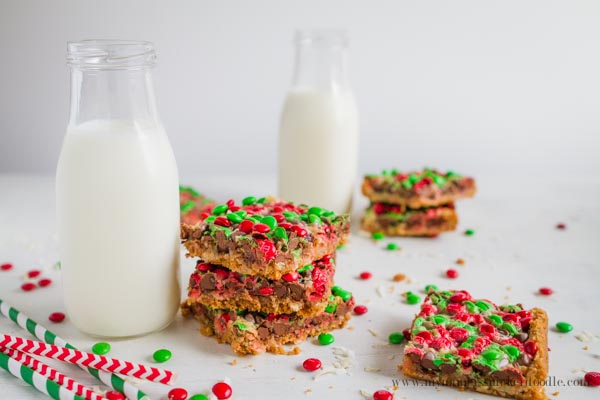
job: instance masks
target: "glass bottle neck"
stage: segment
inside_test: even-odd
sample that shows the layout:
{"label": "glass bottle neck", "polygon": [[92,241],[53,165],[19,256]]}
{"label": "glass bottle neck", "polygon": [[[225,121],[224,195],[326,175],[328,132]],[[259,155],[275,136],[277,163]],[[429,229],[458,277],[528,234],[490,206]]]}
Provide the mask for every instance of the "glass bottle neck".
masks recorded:
{"label": "glass bottle neck", "polygon": [[293,83],[294,88],[304,88],[326,90],[349,90],[346,68],[347,59],[345,46],[339,43],[334,43],[303,41],[298,41],[296,45],[296,62]]}
{"label": "glass bottle neck", "polygon": [[159,124],[154,95],[150,68],[122,69],[82,69],[74,67],[71,71],[71,94],[70,125],[74,126],[94,120],[119,120],[130,121],[147,126],[154,126]]}

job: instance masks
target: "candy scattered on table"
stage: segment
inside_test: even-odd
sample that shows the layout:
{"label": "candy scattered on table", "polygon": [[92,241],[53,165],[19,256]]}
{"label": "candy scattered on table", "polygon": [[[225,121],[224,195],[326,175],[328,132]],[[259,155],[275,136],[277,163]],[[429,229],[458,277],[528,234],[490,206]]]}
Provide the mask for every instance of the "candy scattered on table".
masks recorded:
{"label": "candy scattered on table", "polygon": [[371,278],[372,277],[372,273],[367,271],[363,271],[365,272],[361,272],[359,276],[361,280],[367,280]]}
{"label": "candy scattered on table", "polygon": [[596,387],[600,386],[600,372],[587,372],[584,376],[584,380],[588,386]]}
{"label": "candy scattered on table", "polygon": [[467,236],[473,236],[475,233],[476,232],[472,229],[466,229],[464,233]]}
{"label": "candy scattered on table", "polygon": [[334,343],[335,339],[333,335],[330,333],[320,333],[318,337],[318,342],[322,345],[329,345],[333,343]]}
{"label": "candy scattered on table", "polygon": [[567,226],[566,225],[565,223],[558,223],[556,226],[557,229],[561,230],[565,230]]}
{"label": "candy scattered on table", "polygon": [[30,282],[26,282],[21,285],[21,289],[24,291],[30,291],[35,289],[36,287],[36,285],[34,283]]}
{"label": "candy scattered on table", "polygon": [[305,370],[310,372],[315,371],[321,368],[322,364],[322,363],[319,359],[313,358],[309,358],[304,361],[302,365]]}
{"label": "candy scattered on table", "polygon": [[436,285],[432,284],[427,284],[424,289],[425,293],[429,293],[429,291],[438,291],[439,289]]}
{"label": "candy scattered on table", "polygon": [[209,397],[207,395],[203,394],[196,394],[189,398],[189,400],[209,400]]}
{"label": "candy scattered on table", "polygon": [[14,266],[10,263],[4,263],[0,265],[0,270],[5,271],[11,270],[13,267]]}
{"label": "candy scattered on table", "polygon": [[31,270],[27,273],[27,277],[31,278],[35,278],[39,276],[40,276],[41,272],[40,270]]}
{"label": "candy scattered on table", "polygon": [[92,352],[97,355],[104,355],[109,353],[111,349],[111,345],[109,343],[103,342],[98,342],[92,346]]}
{"label": "candy scattered on table", "polygon": [[52,284],[52,280],[47,278],[46,278],[39,280],[38,285],[41,287],[46,287]]}
{"label": "candy scattered on table", "polygon": [[168,399],[171,400],[186,400],[188,396],[188,392],[183,388],[172,388],[168,393]]}
{"label": "candy scattered on table", "polygon": [[465,264],[465,260],[463,258],[459,258],[454,262],[458,265],[463,265]]}
{"label": "candy scattered on table", "polygon": [[393,395],[392,393],[386,390],[379,390],[373,393],[373,400],[392,400],[394,396]]}
{"label": "candy scattered on table", "polygon": [[373,232],[371,236],[373,240],[381,240],[385,238],[385,235],[383,233],[379,232]]}
{"label": "candy scattered on table", "polygon": [[222,400],[229,399],[232,395],[232,389],[230,385],[225,382],[218,382],[212,387],[212,391],[215,396],[220,400]]}
{"label": "candy scattered on table", "polygon": [[446,276],[451,279],[455,279],[457,278],[459,274],[457,270],[453,269],[448,269],[446,272]]}
{"label": "candy scattered on table", "polygon": [[51,313],[48,318],[51,322],[58,323],[62,322],[65,318],[65,314],[61,312],[53,312],[55,313]]}
{"label": "candy scattered on table", "polygon": [[553,294],[553,290],[551,288],[547,287],[543,287],[539,289],[539,293],[542,295],[549,295]]}
{"label": "candy scattered on table", "polygon": [[388,338],[389,343],[394,344],[400,344],[404,340],[404,336],[403,333],[399,332],[394,332],[390,334]]}
{"label": "candy scattered on table", "polygon": [[398,282],[402,281],[406,279],[406,275],[401,273],[397,273],[399,274],[395,274],[392,279],[394,282]]}
{"label": "candy scattered on table", "polygon": [[362,315],[368,312],[368,308],[366,306],[362,305],[358,305],[354,307],[354,310],[353,310],[356,315]]}
{"label": "candy scattered on table", "polygon": [[556,327],[559,332],[566,333],[570,332],[573,330],[573,326],[569,323],[565,322],[558,322],[556,325]]}
{"label": "candy scattered on table", "polygon": [[168,361],[172,357],[172,353],[170,350],[166,349],[159,349],[153,353],[153,357],[154,361],[161,363]]}
{"label": "candy scattered on table", "polygon": [[390,251],[398,250],[401,248],[398,245],[398,244],[392,242],[387,244],[386,249]]}
{"label": "candy scattered on table", "polygon": [[126,399],[125,395],[117,391],[109,391],[105,394],[104,398],[105,397],[109,400],[126,400]]}

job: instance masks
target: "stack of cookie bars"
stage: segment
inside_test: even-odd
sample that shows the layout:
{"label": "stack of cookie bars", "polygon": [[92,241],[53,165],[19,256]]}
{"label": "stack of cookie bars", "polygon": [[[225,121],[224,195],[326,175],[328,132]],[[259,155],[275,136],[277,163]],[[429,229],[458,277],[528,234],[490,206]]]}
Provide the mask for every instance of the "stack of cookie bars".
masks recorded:
{"label": "stack of cookie bars", "polygon": [[187,300],[181,305],[184,316],[193,316],[203,324],[201,332],[207,335],[215,335],[219,342],[228,343],[237,354],[257,354],[263,352],[286,353],[282,345],[297,343],[309,337],[344,326],[349,319],[354,300],[351,293],[333,285],[337,247],[345,243],[350,229],[349,218],[321,208],[296,205],[272,198],[247,197],[239,205],[231,200],[199,215],[200,221],[193,225],[182,223],[182,240],[189,257],[197,258],[196,267],[190,278]]}
{"label": "stack of cookie bars", "polygon": [[362,186],[362,193],[371,201],[362,220],[362,229],[372,233],[379,233],[390,236],[435,236],[443,232],[455,230],[458,220],[454,205],[455,201],[462,198],[473,197],[476,191],[476,186],[473,178],[465,177],[450,171],[443,173],[433,169],[426,169],[416,172],[401,172],[397,170],[384,170],[381,174],[365,176]]}

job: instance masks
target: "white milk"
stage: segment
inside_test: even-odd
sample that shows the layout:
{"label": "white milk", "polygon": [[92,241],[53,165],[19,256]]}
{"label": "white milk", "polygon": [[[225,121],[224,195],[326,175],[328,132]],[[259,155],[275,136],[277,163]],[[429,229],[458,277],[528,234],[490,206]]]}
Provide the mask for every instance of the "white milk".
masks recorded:
{"label": "white milk", "polygon": [[69,129],[65,137],[57,171],[57,217],[60,242],[64,300],[68,315],[77,328],[86,333],[98,336],[119,337],[138,335],[161,329],[169,324],[177,311],[180,298],[178,279],[180,226],[179,220],[178,179],[176,163],[166,134],[155,126],[150,131],[133,122],[115,121],[91,121]]}
{"label": "white milk", "polygon": [[350,91],[319,89],[293,89],[288,95],[284,107],[281,120],[279,148],[279,196],[285,200],[323,207],[339,213],[350,211],[357,169],[359,130],[358,114],[353,95]]}

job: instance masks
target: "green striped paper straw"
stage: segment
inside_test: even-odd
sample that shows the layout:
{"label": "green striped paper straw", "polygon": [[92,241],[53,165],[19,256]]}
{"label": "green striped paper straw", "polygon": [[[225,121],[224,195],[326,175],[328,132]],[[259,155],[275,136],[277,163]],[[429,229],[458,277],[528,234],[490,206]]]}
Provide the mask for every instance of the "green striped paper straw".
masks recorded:
{"label": "green striped paper straw", "polygon": [[58,400],[85,400],[85,398],[79,396],[55,382],[49,379],[5,354],[0,351],[0,367],[4,369],[12,375],[18,378],[32,386],[42,393],[47,395],[53,399]]}
{"label": "green striped paper straw", "polygon": [[[76,348],[58,336],[41,325],[37,323],[24,314],[0,299],[0,314],[5,316],[40,340],[46,343],[72,349]],[[125,381],[117,375],[92,368],[81,367],[91,375],[113,389],[122,393],[130,400],[151,400],[149,396],[130,383]]]}

